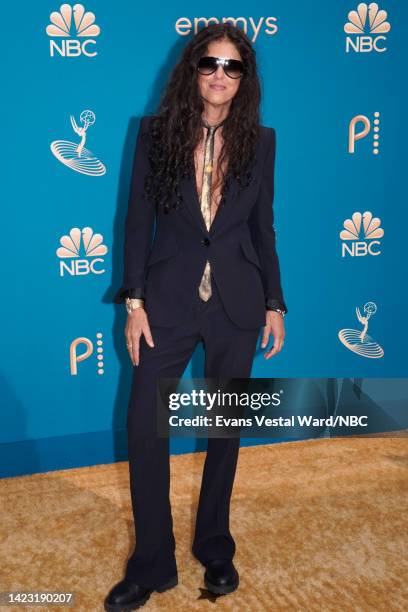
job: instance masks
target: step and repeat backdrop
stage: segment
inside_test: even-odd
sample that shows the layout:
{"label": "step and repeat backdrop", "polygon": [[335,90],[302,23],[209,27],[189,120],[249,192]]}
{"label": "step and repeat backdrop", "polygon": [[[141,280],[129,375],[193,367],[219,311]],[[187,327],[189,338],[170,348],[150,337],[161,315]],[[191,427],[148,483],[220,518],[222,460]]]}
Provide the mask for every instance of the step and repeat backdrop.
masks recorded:
{"label": "step and repeat backdrop", "polygon": [[[132,160],[140,117],[155,112],[169,73],[193,34],[208,23],[230,21],[247,32],[256,50],[262,87],[262,125],[275,127],[277,139],[274,212],[283,288],[288,310],[284,350],[268,361],[259,347],[252,370],[252,377],[343,377],[353,379],[407,377],[406,272],[407,195],[406,60],[407,4],[395,1],[356,3],[350,0],[289,3],[285,1],[136,3],[90,0],[83,4],[61,4],[47,0],[37,3],[25,1],[3,7],[2,184],[2,244],[1,422],[0,441],[1,475],[8,476],[126,459],[126,415],[133,369],[124,344],[125,307],[111,302],[122,282],[124,228]],[[202,378],[204,354],[198,345],[184,376]],[[184,452],[201,448],[198,440],[171,440],[171,452]]]}

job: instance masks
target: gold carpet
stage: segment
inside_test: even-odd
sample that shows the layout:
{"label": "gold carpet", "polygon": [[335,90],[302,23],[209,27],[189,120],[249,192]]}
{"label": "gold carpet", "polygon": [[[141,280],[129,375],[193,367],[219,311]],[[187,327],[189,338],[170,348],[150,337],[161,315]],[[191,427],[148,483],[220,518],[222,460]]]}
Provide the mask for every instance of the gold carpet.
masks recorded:
{"label": "gold carpet", "polygon": [[[408,438],[393,438],[316,440],[241,448],[231,507],[231,529],[238,547],[234,561],[240,574],[240,587],[235,593],[210,600],[206,598],[203,581],[203,568],[190,551],[202,469],[205,453],[171,456],[172,502],[179,572],[179,586],[162,594],[154,593],[142,610],[203,611],[215,609],[241,611],[391,612],[408,610]],[[133,528],[129,491],[127,462],[0,480],[1,501],[1,591],[59,591],[76,593],[75,607],[2,607],[1,610],[79,610],[87,612],[103,610],[103,599],[112,585],[122,578],[125,562],[133,547]]]}

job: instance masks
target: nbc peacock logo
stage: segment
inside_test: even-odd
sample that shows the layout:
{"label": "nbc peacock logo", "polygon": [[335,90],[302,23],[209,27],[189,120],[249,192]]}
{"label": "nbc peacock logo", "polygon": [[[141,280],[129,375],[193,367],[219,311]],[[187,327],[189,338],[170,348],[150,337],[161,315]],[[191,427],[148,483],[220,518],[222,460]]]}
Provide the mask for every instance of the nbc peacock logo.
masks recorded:
{"label": "nbc peacock logo", "polygon": [[346,53],[352,51],[361,53],[375,51],[381,53],[388,49],[385,45],[386,39],[385,35],[390,31],[391,26],[387,19],[387,12],[379,8],[377,3],[372,2],[371,4],[363,3],[358,4],[357,9],[349,12],[347,22],[344,26],[344,30],[347,35],[346,40]]}
{"label": "nbc peacock logo", "polygon": [[103,256],[108,252],[108,248],[103,242],[103,235],[99,233],[95,233],[91,227],[85,227],[82,230],[76,227],[71,229],[69,235],[65,235],[60,238],[60,242],[61,246],[55,251],[60,261],[60,276],[62,277],[66,274],[70,276],[82,276],[90,274],[94,274],[99,275],[105,273],[104,262]]}
{"label": "nbc peacock logo", "polygon": [[95,17],[94,13],[85,10],[84,6],[76,3],[73,7],[68,4],[62,4],[59,11],[55,11],[50,14],[50,23],[46,28],[46,32],[50,39],[50,53],[51,57],[58,55],[62,57],[76,57],[82,55],[89,57],[93,57],[97,55],[95,38],[99,36],[100,32],[100,28],[95,22]]}
{"label": "nbc peacock logo", "polygon": [[54,141],[50,144],[50,148],[55,157],[66,166],[77,172],[91,176],[103,176],[106,172],[106,167],[85,145],[87,138],[87,131],[90,126],[93,126],[96,120],[95,113],[88,109],[81,112],[79,119],[81,125],[79,127],[74,117],[70,115],[71,126],[73,130],[81,139],[79,143],[65,140],[58,140]]}
{"label": "nbc peacock logo", "polygon": [[350,256],[353,257],[359,257],[369,255],[377,256],[381,254],[380,248],[381,244],[379,239],[384,236],[384,231],[381,225],[381,219],[377,217],[373,217],[373,214],[368,210],[363,213],[359,212],[354,212],[351,219],[346,219],[343,223],[343,228],[339,235],[342,241],[342,257]]}

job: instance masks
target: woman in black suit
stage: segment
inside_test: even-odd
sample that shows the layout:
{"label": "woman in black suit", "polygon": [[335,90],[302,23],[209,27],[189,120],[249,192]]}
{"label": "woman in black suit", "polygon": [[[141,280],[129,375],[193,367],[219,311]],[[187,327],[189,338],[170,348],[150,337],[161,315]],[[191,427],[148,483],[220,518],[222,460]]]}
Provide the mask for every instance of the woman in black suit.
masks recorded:
{"label": "woman in black suit", "polygon": [[[169,492],[169,439],[156,436],[156,382],[159,377],[180,378],[198,343],[203,342],[205,353],[205,377],[249,378],[260,330],[264,327],[261,347],[265,348],[272,334],[274,344],[263,356],[268,359],[283,349],[284,335],[283,315],[288,311],[283,298],[273,224],[274,168],[276,142],[274,129],[259,125],[260,90],[254,48],[242,30],[228,23],[211,25],[199,31],[186,47],[169,80],[156,116],[143,116],[136,145],[125,233],[125,258],[124,283],[115,297],[115,302],[126,302],[128,312],[125,333],[129,355],[134,367],[127,426],[131,491],[137,545],[128,561],[124,579],[112,588],[105,601],[105,610],[137,609],[156,591],[162,592],[176,585],[178,580]],[[198,507],[192,552],[205,568],[205,587],[216,594],[228,594],[238,588],[239,576],[233,562],[235,543],[229,529],[229,507],[239,450],[239,438],[209,438]]]}

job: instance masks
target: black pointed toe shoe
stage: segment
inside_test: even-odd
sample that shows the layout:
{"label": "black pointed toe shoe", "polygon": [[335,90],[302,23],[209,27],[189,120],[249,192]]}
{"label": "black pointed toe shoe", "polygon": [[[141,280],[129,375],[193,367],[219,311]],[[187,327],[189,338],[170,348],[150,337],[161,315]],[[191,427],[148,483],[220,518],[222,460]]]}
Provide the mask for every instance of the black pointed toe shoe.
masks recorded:
{"label": "black pointed toe shoe", "polygon": [[145,587],[138,584],[125,578],[111,589],[104,602],[104,609],[108,612],[118,612],[134,610],[144,605],[149,598],[152,592],[156,591],[160,593],[174,587],[178,584],[178,577],[176,576],[165,583],[155,588]]}
{"label": "black pointed toe shoe", "polygon": [[204,582],[207,589],[211,592],[217,594],[225,594],[233,592],[238,588],[239,582],[239,575],[232,561],[233,560],[222,559],[217,560],[213,560],[206,565],[206,570],[204,576]]}

